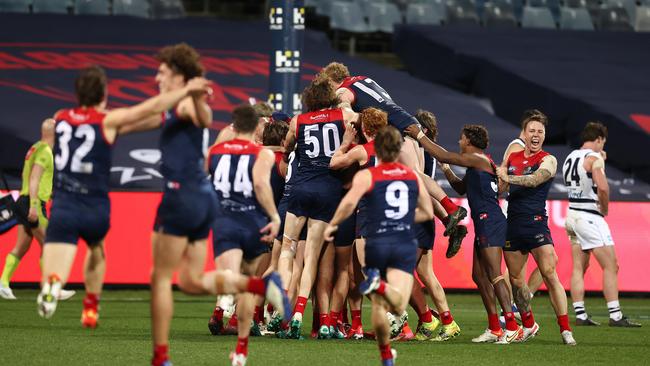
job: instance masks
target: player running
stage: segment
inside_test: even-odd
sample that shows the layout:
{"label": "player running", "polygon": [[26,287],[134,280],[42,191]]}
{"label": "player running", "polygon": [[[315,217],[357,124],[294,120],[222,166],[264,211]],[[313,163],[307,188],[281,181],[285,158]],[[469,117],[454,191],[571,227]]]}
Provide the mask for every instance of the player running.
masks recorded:
{"label": "player running", "polygon": [[[26,155],[22,173],[22,186],[19,197],[15,204],[16,211],[16,217],[18,221],[16,245],[6,257],[4,267],[0,281],[0,297],[9,300],[16,299],[10,287],[10,281],[21,260],[30,247],[34,238],[42,248],[44,242],[46,229],[48,221],[45,206],[51,195],[52,189],[54,165],[52,149],[54,142],[54,132],[55,120],[47,118],[41,125],[41,139],[30,147]],[[59,300],[65,300],[73,296],[76,292],[62,289],[59,295]]]}
{"label": "player running", "polygon": [[[449,152],[432,141],[422,132],[410,127],[408,132],[417,138],[425,150],[442,163],[442,170],[453,188],[460,194],[467,194],[475,232],[473,266],[472,272],[488,314],[489,327],[478,341],[507,344],[521,338],[522,330],[518,325],[510,308],[512,300],[501,270],[501,263],[503,256],[503,247],[506,241],[506,220],[498,204],[498,184],[495,164],[485,152],[489,142],[488,131],[481,125],[464,125],[459,141],[460,153]],[[494,301],[487,301],[493,290],[505,313],[507,330],[504,333],[499,325]],[[466,175],[462,180],[453,173],[448,164],[466,167]]]}
{"label": "player running", "polygon": [[99,304],[105,270],[104,239],[109,228],[110,201],[108,195],[112,145],[123,128],[139,121],[159,114],[193,92],[205,92],[208,86],[208,80],[198,78],[172,92],[164,93],[133,107],[117,109],[109,112],[105,108],[107,101],[106,89],[107,83],[105,72],[100,67],[94,66],[82,70],[74,83],[79,106],[75,108],[62,110],[56,113],[54,156],[55,175],[54,180],[54,197],[42,255],[42,289],[37,300],[39,315],[50,319],[55,311],[62,287],[67,281],[76,253],[78,239],[82,238],[88,246],[84,269],[84,279],[86,294],[81,320],[83,327],[97,327]]}
{"label": "player running", "polygon": [[526,144],[525,150],[510,154],[505,167],[498,167],[497,174],[503,182],[509,184],[508,229],[505,251],[505,257],[510,277],[514,299],[520,313],[524,330],[521,342],[526,340],[538,333],[539,327],[534,319],[530,303],[531,296],[524,276],[528,253],[532,254],[546,284],[557,319],[563,342],[568,345],[577,345],[568,322],[566,293],[559,280],[556,270],[557,257],[548,225],[545,204],[550,187],[557,168],[557,162],[555,157],[542,150],[545,134],[545,128],[548,122],[547,117],[541,112],[526,117],[521,124]]}
{"label": "player running", "polygon": [[[210,149],[208,165],[221,208],[221,210],[213,224],[213,243],[215,256],[222,255],[222,263],[228,262],[233,265],[227,268],[250,276],[256,274],[262,255],[268,252],[268,245],[277,234],[281,222],[275,205],[271,183],[272,171],[275,167],[275,157],[272,151],[254,143],[254,133],[258,125],[258,117],[252,106],[241,105],[233,110],[233,128],[237,133],[234,139],[214,146]],[[248,353],[248,341],[255,304],[254,294],[239,294],[237,305],[238,339],[236,350],[229,356],[233,366],[242,366],[246,364]],[[283,307],[289,309],[288,299],[284,296],[285,303]]]}
{"label": "player running", "polygon": [[389,336],[390,330],[386,315],[387,309],[399,315],[405,311],[413,283],[413,274],[416,264],[416,251],[417,245],[411,227],[414,222],[423,222],[434,218],[430,199],[422,182],[412,170],[405,166],[396,162],[401,150],[402,138],[398,130],[391,126],[383,128],[378,132],[374,141],[375,150],[381,164],[358,172],[354,177],[351,189],[342,200],[325,232],[326,240],[332,240],[334,233],[345,219],[352,214],[361,200],[366,201],[362,207],[364,224],[366,231],[365,262],[367,279],[359,285],[360,292],[365,295],[370,294],[372,305],[372,320],[383,366],[394,365],[395,350],[391,349]]}
{"label": "player running", "polygon": [[608,213],[609,195],[609,188],[605,172],[605,155],[603,150],[608,134],[607,128],[601,122],[588,122],[581,134],[583,145],[568,155],[563,164],[563,175],[569,198],[569,206],[566,221],[566,230],[572,245],[573,270],[571,280],[571,295],[576,316],[576,325],[597,326],[601,324],[593,320],[586,311],[584,300],[584,275],[589,265],[590,257],[592,253],[603,270],[603,291],[609,312],[609,325],[616,327],[640,327],[641,324],[630,320],[622,313],[618,297],[618,265],[613,241],[609,227],[604,218]]}

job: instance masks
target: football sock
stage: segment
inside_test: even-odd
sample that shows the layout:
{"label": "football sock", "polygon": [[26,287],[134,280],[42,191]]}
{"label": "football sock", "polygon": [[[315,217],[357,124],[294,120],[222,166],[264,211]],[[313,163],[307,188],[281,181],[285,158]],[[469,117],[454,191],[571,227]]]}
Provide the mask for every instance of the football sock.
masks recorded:
{"label": "football sock", "polygon": [[501,328],[498,315],[496,314],[488,314],[488,319],[489,329],[496,332],[500,330],[501,330]]}
{"label": "football sock", "polygon": [[169,345],[166,344],[162,345],[155,345],[154,348],[154,355],[152,361],[152,366],[159,366],[165,361],[169,359],[168,352],[168,346]]}
{"label": "football sock", "polygon": [[452,323],[453,321],[453,317],[450,312],[451,311],[445,311],[440,314],[442,324],[444,325],[448,325]]}
{"label": "football sock", "polygon": [[84,309],[92,309],[96,311],[98,310],[99,300],[99,294],[87,293],[83,301],[83,305]]}
{"label": "football sock", "polygon": [[505,312],[504,315],[506,323],[506,328],[508,331],[512,331],[517,330],[519,326],[516,321],[514,317],[514,313],[512,312]]}
{"label": "football sock", "polygon": [[351,310],[352,320],[352,328],[356,328],[362,326],[361,315],[361,310]]}
{"label": "football sock", "polygon": [[375,292],[379,295],[385,295],[386,287],[386,283],[382,280],[381,280],[379,285],[376,291]]}
{"label": "football sock", "polygon": [[577,319],[583,320],[587,320],[588,318],[588,314],[587,314],[585,306],[584,301],[579,301],[581,302],[573,302],[573,306],[576,316]]}
{"label": "football sock", "polygon": [[522,323],[522,325],[526,328],[531,328],[534,326],[535,322],[533,314],[531,309],[531,311],[525,312],[520,312]]}
{"label": "football sock", "polygon": [[5,287],[9,287],[10,281],[12,277],[20,262],[20,260],[16,256],[10,253],[6,256],[5,265],[0,280],[1,284]]}
{"label": "football sock", "polygon": [[390,343],[383,345],[379,345],[379,349],[382,361],[383,360],[388,360],[393,358],[391,350]]}
{"label": "football sock", "polygon": [[448,214],[451,214],[458,210],[458,206],[449,199],[446,195],[440,202],[443,207]]}
{"label": "football sock", "polygon": [[265,292],[266,288],[264,282],[261,278],[257,277],[250,277],[247,286],[247,290],[245,291],[262,296],[265,296]]}
{"label": "football sock", "polygon": [[321,313],[320,315],[319,313],[320,325],[321,327],[324,326],[330,327],[330,322],[329,315],[326,313]]}
{"label": "football sock", "polygon": [[302,296],[298,296],[298,297],[295,304],[294,310],[294,314],[297,313],[301,313],[299,314],[304,315],[305,308],[308,300],[307,298]]}
{"label": "football sock", "polygon": [[243,337],[245,338],[238,337],[238,340],[236,348],[235,353],[240,354],[247,356],[248,352],[248,337]]}
{"label": "football sock", "polygon": [[557,316],[557,322],[560,327],[560,331],[562,332],[566,330],[571,331],[571,329],[569,325],[568,315],[566,314],[562,315]]}
{"label": "football sock", "polygon": [[430,310],[427,305],[426,311],[421,314],[418,314],[419,317],[419,321],[423,323],[428,323],[432,322],[433,317]]}
{"label": "football sock", "polygon": [[607,302],[607,305],[611,319],[615,321],[618,321],[622,319],[623,315],[620,308],[620,304],[618,300],[613,301]]}

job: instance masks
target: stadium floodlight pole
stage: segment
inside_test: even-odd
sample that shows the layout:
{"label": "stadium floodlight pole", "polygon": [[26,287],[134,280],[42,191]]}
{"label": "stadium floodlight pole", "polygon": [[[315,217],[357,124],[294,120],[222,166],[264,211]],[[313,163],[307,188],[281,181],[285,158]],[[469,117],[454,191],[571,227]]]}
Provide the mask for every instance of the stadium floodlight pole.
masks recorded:
{"label": "stadium floodlight pole", "polygon": [[304,29],[305,22],[303,0],[271,0],[269,11],[269,29],[272,35],[272,46],[269,65],[269,103],[277,110],[293,116],[300,113],[302,108],[299,91],[300,83],[300,68],[303,51]]}

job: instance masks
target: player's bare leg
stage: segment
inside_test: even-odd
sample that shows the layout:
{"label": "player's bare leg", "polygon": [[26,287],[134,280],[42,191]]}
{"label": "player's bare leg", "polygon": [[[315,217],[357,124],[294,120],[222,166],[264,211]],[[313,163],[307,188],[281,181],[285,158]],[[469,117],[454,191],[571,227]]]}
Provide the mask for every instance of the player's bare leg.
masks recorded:
{"label": "player's bare leg", "polygon": [[475,248],[473,256],[472,279],[477,286],[488,317],[488,327],[484,333],[472,339],[472,342],[477,343],[493,343],[503,336],[503,331],[501,328],[499,321],[496,304],[496,300],[493,286],[479,259],[479,249]]}
{"label": "player's bare leg", "polygon": [[55,312],[59,296],[62,288],[68,280],[69,275],[77,250],[77,246],[73,244],[61,243],[48,243],[43,247],[42,264],[41,291],[37,299],[38,311],[41,316],[50,319]]}
{"label": "player's bare leg", "polygon": [[[316,274],[318,267],[319,258],[322,250],[324,241],[323,236],[327,223],[319,220],[309,219],[307,237],[305,251],[304,267],[301,279],[293,317],[291,323],[290,336],[294,338],[299,337],[303,314],[305,308],[314,283],[316,279]],[[287,230],[285,225],[285,231]]]}
{"label": "player's bare leg", "polygon": [[[238,333],[238,338],[236,348],[234,352],[230,354],[230,359],[233,361],[238,361],[245,364],[248,353],[248,342],[250,334],[253,317],[255,302],[255,295],[248,293],[242,293],[238,295],[237,303]],[[241,268],[243,274],[251,276],[256,274],[263,259],[261,256],[250,261],[243,261]],[[228,251],[237,252],[243,254],[241,250],[237,249]]]}
{"label": "player's bare leg", "polygon": [[528,287],[531,293],[531,296],[535,294],[539,289],[543,282],[543,278],[539,269],[540,268],[535,268],[531,274],[530,275],[528,281]]}
{"label": "player's bare leg", "polygon": [[318,315],[320,320],[319,325],[320,323],[318,338],[321,339],[327,339],[331,338],[330,329],[330,318],[329,314],[331,297],[333,286],[335,251],[333,243],[325,243],[321,252],[318,267],[316,285],[316,295],[318,306]]}
{"label": "player's bare leg", "polygon": [[[590,251],[583,251],[579,243],[578,242],[574,243],[572,239],[572,253],[573,267],[572,271],[570,292],[573,303],[574,310],[576,314],[576,325],[588,325],[597,326],[601,324],[591,319],[586,310],[584,302],[584,275],[589,266],[590,256]],[[568,236],[571,240],[571,235]]]}
{"label": "player's bare leg", "polygon": [[[522,330],[516,322],[514,315],[511,308],[512,300],[503,275],[501,271],[501,265],[503,254],[501,247],[477,248],[477,254],[480,264],[493,287],[495,296],[504,312],[506,324],[506,330],[504,335],[495,343],[505,344],[513,342],[522,336]],[[532,324],[525,322],[525,327],[531,329],[527,338],[535,336],[538,328],[531,316]],[[513,283],[513,289],[519,284]],[[510,266],[511,276],[513,270]]]}
{"label": "player's bare leg", "polygon": [[364,278],[361,269],[362,268],[360,263],[357,248],[360,244],[359,243],[364,239],[356,239],[353,248],[352,254],[350,259],[349,272],[350,284],[348,292],[348,301],[351,313],[352,322],[351,324],[351,328],[347,336],[356,340],[363,339],[363,330],[361,318],[361,313],[363,297],[358,290],[358,284],[362,282]]}
{"label": "player's bare leg", "polygon": [[388,305],[384,299],[380,296],[372,293],[371,298],[372,306],[371,315],[371,319],[376,338],[379,348],[382,365],[393,365],[393,360],[395,356],[394,352],[391,348],[390,343],[390,328],[386,313],[388,309]]}
{"label": "player's bare leg", "polygon": [[285,218],[285,223],[281,249],[278,262],[278,271],[282,279],[283,285],[288,286],[291,278],[293,266],[293,260],[295,256],[299,235],[306,222],[306,217],[297,217],[293,214],[287,211]]}
{"label": "player's bare leg", "polygon": [[293,300],[293,304],[297,300],[299,287],[304,267],[304,262],[306,242],[303,240],[299,241],[297,246],[295,255],[293,259],[293,270],[291,276],[291,280],[289,284],[288,293]]}
{"label": "player's bare leg", "polygon": [[336,280],[330,304],[330,315],[332,336],[340,339],[346,336],[345,332],[340,321],[342,311],[345,304],[345,300],[348,294],[350,285],[350,266],[353,246],[352,245],[345,247],[335,247],[335,254]]}
{"label": "player's bare leg", "polygon": [[617,277],[619,268],[615,251],[614,246],[605,246],[596,248],[591,251],[603,270],[603,290],[610,316],[609,325],[619,327],[641,327],[640,323],[634,322],[625,317],[621,311],[620,304],[618,298],[618,281]]}
{"label": "player's bare leg", "polygon": [[444,290],[436,276],[433,270],[433,258],[432,251],[429,250],[423,253],[417,268],[418,274],[422,282],[428,290],[433,300],[441,320],[442,327],[437,337],[432,340],[438,341],[445,341],[453,338],[459,335],[461,331],[459,326],[455,321],[451,313]]}
{"label": "player's bare leg", "polygon": [[[567,312],[567,299],[565,290],[559,280],[556,270],[557,258],[553,245],[545,245],[532,249],[531,253],[537,264],[545,284],[548,289],[550,299],[557,317],[557,320],[564,343],[570,345],[575,345],[576,343],[573,337],[569,323]],[[522,312],[522,323],[524,319],[524,315]]]}
{"label": "player's bare leg", "polygon": [[92,328],[96,328],[99,316],[99,302],[102,290],[106,268],[106,261],[103,240],[95,245],[89,246],[86,254],[84,266],[84,279],[86,295],[83,301],[83,307],[81,321],[83,327]]}

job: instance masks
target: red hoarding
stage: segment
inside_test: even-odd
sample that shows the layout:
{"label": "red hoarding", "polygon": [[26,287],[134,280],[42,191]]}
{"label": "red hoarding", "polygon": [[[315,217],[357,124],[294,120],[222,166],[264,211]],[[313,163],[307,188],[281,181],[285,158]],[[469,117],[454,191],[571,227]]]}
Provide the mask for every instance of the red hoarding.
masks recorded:
{"label": "red hoarding", "polygon": [[[148,284],[151,267],[151,249],[150,236],[157,206],[160,199],[160,193],[112,192],[111,197],[112,202],[111,229],[106,239],[107,270],[105,283],[122,284]],[[646,274],[645,260],[650,259],[650,203],[612,202],[610,206],[610,213],[607,218],[616,246],[620,269],[619,274],[619,287],[621,291],[637,291],[650,292],[650,283],[644,279]],[[442,226],[437,222],[437,231],[434,262],[434,269],[443,286],[448,288],[471,289],[475,288],[471,278],[473,239],[471,220],[467,219],[462,223],[469,226],[470,233],[465,240],[461,251],[453,259],[446,259],[444,255],[447,239],[442,237]],[[564,230],[564,223],[567,207],[567,201],[548,201],[549,224],[559,259],[557,271],[565,288],[569,289],[572,266],[570,245]],[[13,282],[38,282],[40,275],[38,261],[39,251],[35,241],[32,248],[24,258],[14,276]],[[602,286],[602,272],[593,258],[592,263],[585,277],[585,286],[587,290],[600,290]],[[4,263],[4,258],[14,245],[16,237],[16,228],[0,236],[0,263]],[[70,282],[82,282],[82,267],[85,250],[85,245],[81,244],[70,277]],[[208,268],[214,267],[211,260],[212,250],[208,248],[209,252],[206,262]],[[455,199],[467,208],[466,199]],[[529,271],[534,267],[532,258],[529,262]]]}

